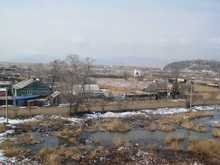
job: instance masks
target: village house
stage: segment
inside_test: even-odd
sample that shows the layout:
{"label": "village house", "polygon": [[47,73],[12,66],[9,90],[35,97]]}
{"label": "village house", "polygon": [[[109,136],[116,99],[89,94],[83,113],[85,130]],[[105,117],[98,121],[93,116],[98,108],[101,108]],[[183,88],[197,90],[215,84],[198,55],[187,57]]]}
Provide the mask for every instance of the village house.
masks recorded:
{"label": "village house", "polygon": [[135,69],[134,72],[134,79],[139,80],[141,80],[143,78],[143,74],[141,70],[139,70]]}
{"label": "village house", "polygon": [[172,85],[167,82],[169,81],[165,81],[166,80],[162,81],[153,81],[152,83],[148,84],[148,86],[144,88],[144,90],[143,91],[147,93],[148,93],[148,95],[154,96],[156,100],[157,99],[161,99],[166,97],[170,95],[171,93]]}
{"label": "village house", "polygon": [[14,105],[19,106],[23,106],[27,105],[27,101],[29,100],[46,97],[49,96],[49,95],[51,91],[49,87],[49,86],[42,82],[38,79],[28,79],[30,80],[25,80],[18,83],[14,85],[13,86],[13,90],[12,88],[14,99]]}
{"label": "village house", "polygon": [[[0,93],[0,105],[4,105],[5,104],[6,96],[7,95],[8,102],[8,104],[12,104],[13,103],[12,92],[12,82],[10,81],[0,81],[0,90],[1,88]],[[7,93],[6,95],[6,90],[7,92]]]}
{"label": "village house", "polygon": [[[76,95],[81,92],[83,92],[84,95],[89,98],[103,98],[105,97],[105,93],[100,89],[99,85],[95,84],[87,84],[83,86],[81,85],[74,85],[73,88],[73,94]],[[60,105],[58,104],[63,104],[67,103],[66,99],[63,96],[61,91],[55,91],[49,96],[51,105],[56,106]]]}

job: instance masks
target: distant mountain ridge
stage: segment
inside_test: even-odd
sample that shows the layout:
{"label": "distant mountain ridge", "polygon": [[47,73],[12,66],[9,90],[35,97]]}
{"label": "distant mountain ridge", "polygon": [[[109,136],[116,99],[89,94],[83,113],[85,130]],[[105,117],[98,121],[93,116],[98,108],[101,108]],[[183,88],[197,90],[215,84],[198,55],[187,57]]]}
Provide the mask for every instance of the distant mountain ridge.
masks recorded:
{"label": "distant mountain ridge", "polygon": [[163,69],[166,71],[182,71],[180,72],[189,71],[205,71],[220,72],[220,61],[208,60],[186,60],[188,61],[183,61],[173,62],[166,65]]}

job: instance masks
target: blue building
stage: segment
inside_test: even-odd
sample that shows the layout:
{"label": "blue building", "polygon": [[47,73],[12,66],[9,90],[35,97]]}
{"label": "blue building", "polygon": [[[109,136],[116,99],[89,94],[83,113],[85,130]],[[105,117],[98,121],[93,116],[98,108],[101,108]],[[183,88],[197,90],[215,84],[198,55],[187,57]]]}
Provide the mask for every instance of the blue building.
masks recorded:
{"label": "blue building", "polygon": [[19,106],[26,106],[28,101],[31,100],[46,97],[49,95],[50,95],[51,90],[50,90],[49,86],[45,84],[41,81],[37,79],[28,79],[30,80],[25,80],[18,83],[14,85],[13,86],[14,105]]}

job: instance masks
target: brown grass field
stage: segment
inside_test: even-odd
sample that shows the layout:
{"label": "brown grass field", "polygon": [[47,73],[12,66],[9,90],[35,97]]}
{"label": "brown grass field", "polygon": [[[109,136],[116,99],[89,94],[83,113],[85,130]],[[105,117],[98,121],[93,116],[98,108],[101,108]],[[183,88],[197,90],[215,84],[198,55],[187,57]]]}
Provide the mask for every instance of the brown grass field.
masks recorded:
{"label": "brown grass field", "polygon": [[[179,107],[184,107],[185,105],[185,101],[183,100],[149,100],[145,101],[121,101],[115,102],[117,101],[105,102],[100,102],[92,103],[88,105],[81,106],[79,110],[78,109],[78,113],[99,112],[106,112],[110,111],[114,112],[133,111],[145,109],[154,109],[166,107],[170,108]],[[40,115],[57,115],[68,116],[69,114],[69,108],[67,107],[33,107],[32,106],[31,111],[26,107],[21,109],[22,108],[9,107],[8,114],[9,118],[26,118],[31,116]],[[1,107],[0,112],[0,116],[5,116],[5,109]]]}

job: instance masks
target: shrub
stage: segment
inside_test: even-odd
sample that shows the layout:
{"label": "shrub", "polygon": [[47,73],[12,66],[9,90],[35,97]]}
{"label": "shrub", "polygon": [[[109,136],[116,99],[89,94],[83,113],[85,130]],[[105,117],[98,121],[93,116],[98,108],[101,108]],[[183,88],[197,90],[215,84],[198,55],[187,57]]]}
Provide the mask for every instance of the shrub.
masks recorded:
{"label": "shrub", "polygon": [[218,129],[213,129],[212,132],[212,136],[215,137],[220,137],[220,130]]}
{"label": "shrub", "polygon": [[8,127],[6,125],[2,124],[0,124],[0,133],[3,133],[7,131],[8,129]]}
{"label": "shrub", "polygon": [[208,129],[207,126],[200,125],[196,125],[191,121],[187,120],[185,121],[181,124],[181,128],[182,126],[183,128],[198,132],[207,132]]}
{"label": "shrub", "polygon": [[220,142],[219,142],[212,140],[205,140],[201,141],[194,141],[188,146],[188,150],[200,156],[201,156],[206,159],[206,158],[211,159],[215,159],[220,160]]}
{"label": "shrub", "polygon": [[101,128],[103,131],[116,132],[126,132],[130,130],[130,127],[128,123],[126,122],[124,122],[118,119],[114,119],[111,121],[109,121],[102,123]]}
{"label": "shrub", "polygon": [[162,124],[164,125],[159,125],[159,130],[162,131],[167,132],[171,132],[175,131],[175,127],[167,124]]}
{"label": "shrub", "polygon": [[165,144],[167,145],[169,149],[174,150],[176,151],[181,149],[181,144],[184,140],[184,138],[180,136],[177,135],[176,137],[167,136],[165,140]]}
{"label": "shrub", "polygon": [[7,157],[21,157],[29,155],[30,151],[26,149],[19,147],[16,146],[13,141],[9,140],[7,140],[3,142],[0,145],[0,149],[3,150],[4,155]]}

